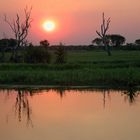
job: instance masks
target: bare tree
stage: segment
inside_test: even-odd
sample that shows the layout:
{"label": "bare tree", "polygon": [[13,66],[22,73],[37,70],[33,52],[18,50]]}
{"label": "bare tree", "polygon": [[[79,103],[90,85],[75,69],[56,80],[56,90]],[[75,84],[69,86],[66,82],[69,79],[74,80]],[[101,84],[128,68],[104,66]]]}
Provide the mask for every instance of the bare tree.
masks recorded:
{"label": "bare tree", "polygon": [[9,26],[14,34],[15,38],[17,42],[17,46],[16,44],[15,48],[13,48],[12,58],[15,59],[17,58],[18,49],[23,46],[23,45],[26,41],[27,35],[28,37],[29,29],[31,26],[32,18],[31,20],[31,15],[32,7],[29,9],[26,7],[24,10],[25,19],[21,21],[21,16],[20,18],[19,14],[16,14],[16,18],[15,19],[14,18],[12,22],[8,20],[6,15],[4,16],[4,20]]}
{"label": "bare tree", "polygon": [[107,35],[107,31],[108,31],[111,20],[110,22],[110,18],[109,17],[106,21],[105,16],[103,12],[102,17],[102,22],[100,31],[96,31],[96,32],[99,36],[99,38],[100,36],[102,40],[104,45],[105,45],[106,51],[107,49],[108,56],[112,55],[111,54],[110,50],[109,41],[106,35]]}

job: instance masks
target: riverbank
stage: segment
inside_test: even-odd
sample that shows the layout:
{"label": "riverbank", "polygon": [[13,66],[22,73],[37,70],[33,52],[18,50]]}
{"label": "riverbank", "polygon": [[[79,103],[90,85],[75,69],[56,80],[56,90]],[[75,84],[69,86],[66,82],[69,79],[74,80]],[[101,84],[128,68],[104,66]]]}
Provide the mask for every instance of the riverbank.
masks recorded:
{"label": "riverbank", "polygon": [[107,56],[105,52],[95,52],[82,51],[78,52],[72,52],[68,53],[68,58],[67,63],[62,65],[50,64],[0,64],[0,84],[3,85],[41,85],[52,86],[50,85],[57,86],[111,86],[115,87],[122,86],[139,86],[140,84],[140,52],[138,51],[115,51],[113,52],[113,56],[109,57]]}

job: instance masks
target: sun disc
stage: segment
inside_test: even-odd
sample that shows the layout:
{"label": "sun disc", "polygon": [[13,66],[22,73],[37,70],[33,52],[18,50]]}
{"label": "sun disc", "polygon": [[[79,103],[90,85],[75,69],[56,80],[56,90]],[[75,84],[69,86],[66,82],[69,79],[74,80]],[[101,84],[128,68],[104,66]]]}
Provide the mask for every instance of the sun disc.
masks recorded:
{"label": "sun disc", "polygon": [[44,31],[45,30],[49,32],[53,31],[55,29],[55,25],[56,26],[54,21],[45,21],[43,24]]}

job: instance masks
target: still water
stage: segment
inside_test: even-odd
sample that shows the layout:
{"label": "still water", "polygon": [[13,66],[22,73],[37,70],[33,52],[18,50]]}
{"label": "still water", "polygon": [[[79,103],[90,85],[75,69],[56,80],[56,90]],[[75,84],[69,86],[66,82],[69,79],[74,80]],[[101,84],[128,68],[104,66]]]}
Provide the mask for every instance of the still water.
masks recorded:
{"label": "still water", "polygon": [[140,140],[140,100],[139,91],[132,90],[99,90],[95,89],[91,90],[57,90],[59,89],[35,90],[31,91],[25,90],[16,90],[0,90],[0,140]]}

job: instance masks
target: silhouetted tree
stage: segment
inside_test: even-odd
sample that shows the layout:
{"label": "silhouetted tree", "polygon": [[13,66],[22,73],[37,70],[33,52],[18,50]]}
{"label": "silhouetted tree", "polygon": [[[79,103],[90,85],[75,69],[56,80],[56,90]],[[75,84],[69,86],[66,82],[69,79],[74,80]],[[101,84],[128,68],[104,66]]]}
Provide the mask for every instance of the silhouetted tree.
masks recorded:
{"label": "silhouetted tree", "polygon": [[11,38],[12,39],[2,38],[4,39],[0,39],[0,61],[3,62],[5,61],[5,51],[11,51],[16,44],[16,40]]}
{"label": "silhouetted tree", "polygon": [[15,40],[17,40],[16,46],[13,50],[12,57],[10,58],[14,60],[15,61],[16,61],[18,53],[18,48],[23,46],[24,42],[26,42],[26,39],[28,35],[29,31],[29,29],[31,26],[32,19],[31,18],[31,12],[32,8],[28,9],[27,6],[24,10],[25,18],[23,22],[22,22],[20,17],[19,14],[17,14],[15,19],[11,22],[8,20],[6,14],[4,18],[5,21],[9,26],[14,34],[15,38]]}
{"label": "silhouetted tree", "polygon": [[140,39],[136,39],[138,40],[135,40],[135,44],[140,45]]}
{"label": "silhouetted tree", "polygon": [[107,36],[110,40],[112,45],[116,47],[120,47],[119,46],[124,44],[126,40],[125,37],[122,36],[117,34],[110,34],[112,35],[107,35]]}
{"label": "silhouetted tree", "polygon": [[95,44],[98,46],[103,45],[102,39],[100,38],[95,38],[92,42],[93,46]]}
{"label": "silhouetted tree", "polygon": [[2,39],[0,39],[0,47],[7,48],[8,47],[9,48],[10,46],[11,49],[16,46],[17,42],[15,39],[9,38],[11,39],[4,38]]}
{"label": "silhouetted tree", "polygon": [[108,55],[109,56],[111,56],[110,46],[109,45],[109,41],[106,35],[107,35],[107,32],[109,28],[110,22],[110,18],[109,18],[106,20],[103,12],[102,17],[102,22],[100,31],[96,31],[96,32],[99,36],[99,38],[100,36],[102,40],[104,45],[106,48]]}
{"label": "silhouetted tree", "polygon": [[60,64],[67,62],[66,61],[66,52],[63,44],[61,42],[60,45],[57,47],[56,48],[55,52],[56,58],[55,63]]}
{"label": "silhouetted tree", "polygon": [[0,46],[5,48],[5,47],[9,46],[9,39],[3,38],[5,39],[0,39]]}
{"label": "silhouetted tree", "polygon": [[1,39],[0,42],[0,62],[4,62],[5,58],[5,51],[8,45],[7,39]]}
{"label": "silhouetted tree", "polygon": [[50,43],[49,44],[48,40],[44,40],[40,41],[40,46],[47,48],[49,47]]}

